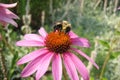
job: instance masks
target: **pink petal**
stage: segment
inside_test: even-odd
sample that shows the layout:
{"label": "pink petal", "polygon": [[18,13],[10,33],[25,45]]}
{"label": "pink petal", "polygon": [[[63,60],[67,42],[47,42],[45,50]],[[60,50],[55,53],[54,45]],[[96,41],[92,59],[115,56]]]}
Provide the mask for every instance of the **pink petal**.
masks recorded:
{"label": "pink petal", "polygon": [[70,58],[71,58],[77,69],[83,78],[85,80],[89,80],[89,74],[86,67],[79,58],[74,55],[75,54],[70,53],[68,54]]}
{"label": "pink petal", "polygon": [[73,62],[69,56],[67,55],[70,53],[64,53],[63,56],[64,64],[68,74],[70,76],[71,80],[79,80],[78,74],[77,73],[76,68]]}
{"label": "pink petal", "polygon": [[27,77],[33,74],[40,66],[39,66],[41,62],[42,57],[44,57],[44,55],[42,55],[32,61],[28,64],[27,65],[23,70],[21,74],[21,77]]}
{"label": "pink petal", "polygon": [[17,23],[12,19],[18,19],[20,18],[9,10],[8,11],[7,7],[11,7],[10,8],[17,5],[17,3],[11,4],[4,4],[0,3],[0,20],[3,25],[6,26],[7,23],[8,25],[8,23],[13,25],[17,27],[18,26]]}
{"label": "pink petal", "polygon": [[15,14],[9,10],[7,9],[5,9],[6,16],[7,15],[9,18],[18,19],[20,18]]}
{"label": "pink petal", "polygon": [[17,65],[20,65],[28,62],[31,61],[40,56],[47,53],[49,51],[45,49],[40,49],[35,51],[34,51],[26,55],[20,59],[17,63]]}
{"label": "pink petal", "polygon": [[44,46],[44,44],[39,41],[29,40],[21,40],[15,43],[17,44],[15,45],[20,46]]}
{"label": "pink petal", "polygon": [[84,38],[71,38],[72,44],[73,45],[84,47],[90,47],[90,45],[88,40]]}
{"label": "pink petal", "polygon": [[36,80],[38,80],[44,75],[47,70],[51,60],[54,54],[55,53],[48,53],[44,56],[43,56],[40,62],[39,67],[36,73]]}
{"label": "pink petal", "polygon": [[41,67],[42,66],[40,66],[43,61],[44,57],[46,57],[46,55],[50,54],[48,53],[43,55],[42,55],[38,57],[32,61],[28,64],[27,65],[23,70],[21,74],[21,77],[27,77],[34,73],[37,69]]}
{"label": "pink petal", "polygon": [[9,10],[5,8],[0,8],[1,10],[0,11],[0,15],[4,15],[8,18],[12,18],[10,19],[14,18],[12,19],[18,19],[20,18]]}
{"label": "pink petal", "polygon": [[25,40],[30,40],[41,41],[39,42],[44,43],[44,39],[39,35],[35,34],[26,34],[24,37]]}
{"label": "pink petal", "polygon": [[39,32],[40,35],[45,38],[47,35],[47,33],[43,27],[41,27],[38,32]]}
{"label": "pink petal", "polygon": [[73,50],[78,53],[82,56],[84,57],[89,61],[98,69],[99,69],[98,65],[94,62],[95,61],[91,59],[91,58],[81,51],[74,48],[70,48]]}
{"label": "pink petal", "polygon": [[6,23],[9,23],[17,27],[18,26],[16,22],[10,18],[9,18],[4,14],[2,15],[0,15],[0,20]]}
{"label": "pink petal", "polygon": [[21,77],[27,77],[33,74],[33,72],[34,74],[37,69],[39,64],[39,61],[38,63],[39,60],[35,60],[33,61],[28,64],[27,65],[23,70],[21,73]]}
{"label": "pink petal", "polygon": [[62,78],[62,63],[61,59],[60,54],[56,54],[53,56],[52,65],[52,69],[53,79],[56,80],[61,80]]}
{"label": "pink petal", "polygon": [[0,7],[8,8],[12,8],[16,6],[18,4],[16,3],[10,4],[6,4],[0,3]]}
{"label": "pink petal", "polygon": [[71,38],[77,38],[78,36],[72,31],[70,31],[69,34]]}

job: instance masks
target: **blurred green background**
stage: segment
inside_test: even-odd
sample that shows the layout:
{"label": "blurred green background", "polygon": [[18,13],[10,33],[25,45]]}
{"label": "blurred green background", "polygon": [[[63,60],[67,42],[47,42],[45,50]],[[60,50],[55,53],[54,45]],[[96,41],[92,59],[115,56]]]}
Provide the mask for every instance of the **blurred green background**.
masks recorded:
{"label": "blurred green background", "polygon": [[[0,0],[0,3],[12,3],[17,2],[18,4],[15,8],[9,9],[12,11],[20,17],[20,20],[15,20],[18,24],[18,28],[14,27],[11,24],[7,29],[1,30],[3,29],[0,29],[0,33],[4,36],[7,41],[6,43],[4,40],[0,41],[0,46],[1,52],[4,56],[5,66],[6,66],[7,76],[9,80],[34,80],[34,77],[32,76],[28,78],[22,78],[20,77],[20,73],[25,65],[19,66],[16,65],[17,60],[21,58],[24,55],[36,49],[36,48],[31,47],[33,48],[19,47],[15,46],[15,42],[19,40],[23,37],[24,34],[29,33],[37,33],[38,29],[43,26],[49,33],[53,28],[54,23],[57,21],[65,20],[69,21],[72,25],[72,30],[81,37],[85,37],[86,38],[90,41],[92,47],[88,48],[79,48],[83,51],[88,55],[95,60],[98,65],[99,65],[100,69],[98,70],[94,67],[93,67],[89,64],[87,60],[79,56],[80,58],[86,65],[90,71],[90,80],[120,80],[120,75],[119,77],[120,71],[120,20],[120,10],[118,10],[118,7],[120,7],[120,0]],[[43,76],[42,80],[52,80],[51,72]],[[0,66],[0,80],[3,80],[3,77],[1,65]],[[28,18],[23,19],[23,16]],[[27,19],[29,20],[24,20]]]}

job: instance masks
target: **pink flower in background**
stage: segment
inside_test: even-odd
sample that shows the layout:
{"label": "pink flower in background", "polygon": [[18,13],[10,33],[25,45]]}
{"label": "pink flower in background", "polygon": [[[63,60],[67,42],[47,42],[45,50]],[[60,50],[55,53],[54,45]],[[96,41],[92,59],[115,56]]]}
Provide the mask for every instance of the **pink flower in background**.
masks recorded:
{"label": "pink flower in background", "polygon": [[118,7],[118,10],[120,10],[120,7]]}
{"label": "pink flower in background", "polygon": [[80,50],[73,48],[73,46],[88,47],[89,47],[89,43],[87,39],[78,37],[75,33],[71,31],[67,34],[66,33],[57,31],[48,33],[44,30],[43,26],[38,32],[39,32],[39,36],[38,34],[27,34],[25,35],[23,40],[18,41],[16,44],[18,46],[36,46],[41,47],[41,48],[26,55],[20,59],[17,63],[17,65],[20,65],[29,62],[23,70],[21,74],[21,77],[27,77],[33,74],[34,73],[36,73],[35,78],[38,80],[44,75],[47,70],[49,65],[50,65],[50,62],[52,62],[52,71],[53,79],[56,80],[61,80],[62,78],[62,59],[65,66],[67,72],[71,80],[79,80],[78,71],[81,76],[82,76],[84,80],[89,80],[89,74],[86,67],[82,61],[76,56],[72,53],[74,52],[79,54],[85,58],[93,64],[97,69],[99,68],[95,62],[88,56]]}
{"label": "pink flower in background", "polygon": [[16,6],[18,4],[16,3],[10,4],[6,4],[0,3],[0,23],[4,26],[8,25],[6,24],[11,24],[17,27],[18,26],[17,23],[12,19],[18,19],[20,18],[9,10],[8,9],[8,8],[12,8]]}

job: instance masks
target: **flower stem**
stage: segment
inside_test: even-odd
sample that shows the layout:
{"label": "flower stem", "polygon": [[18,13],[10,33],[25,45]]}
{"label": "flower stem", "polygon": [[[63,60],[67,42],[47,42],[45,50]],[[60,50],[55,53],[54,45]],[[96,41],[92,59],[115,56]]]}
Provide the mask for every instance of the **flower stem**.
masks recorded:
{"label": "flower stem", "polygon": [[15,53],[14,52],[12,48],[7,41],[3,35],[2,38],[2,39],[6,46],[10,49],[11,53]]}
{"label": "flower stem", "polygon": [[1,68],[4,78],[4,80],[8,80],[7,77],[7,72],[5,64],[5,59],[3,55],[2,54],[2,50],[0,48],[0,58]]}
{"label": "flower stem", "polygon": [[64,80],[69,80],[67,75],[66,72],[64,65],[62,65],[63,67],[63,72]]}
{"label": "flower stem", "polygon": [[[0,46],[0,60],[1,68],[3,75],[4,79],[2,80],[8,80],[7,71],[6,66],[8,66],[4,64],[6,63],[4,55],[2,54],[3,52],[2,51],[4,47],[2,46]],[[4,35],[4,31],[5,31],[1,25],[0,28],[1,30],[0,31],[2,31],[0,35],[1,39],[0,40],[0,44],[6,45],[5,46],[6,48],[7,46],[12,54],[14,53],[14,50],[13,50],[11,45],[10,45],[6,39],[6,37]],[[2,33],[3,31],[3,35]]]}
{"label": "flower stem", "polygon": [[63,75],[65,79],[65,80],[69,80],[66,73],[65,68],[63,68]]}
{"label": "flower stem", "polygon": [[[62,70],[64,78],[64,80],[69,80],[67,75],[66,72],[67,72],[63,63],[65,62],[62,62],[62,67],[63,69]],[[61,56],[63,57],[62,53]]]}
{"label": "flower stem", "polygon": [[[1,34],[2,40],[6,47],[8,47],[12,54],[13,52],[14,54],[14,51],[6,39],[4,35]],[[3,27],[2,30],[4,30]]]}
{"label": "flower stem", "polygon": [[103,75],[105,70],[105,68],[109,60],[111,53],[111,48],[106,56],[105,60],[103,64],[102,69],[100,74],[100,78],[98,79],[102,80]]}

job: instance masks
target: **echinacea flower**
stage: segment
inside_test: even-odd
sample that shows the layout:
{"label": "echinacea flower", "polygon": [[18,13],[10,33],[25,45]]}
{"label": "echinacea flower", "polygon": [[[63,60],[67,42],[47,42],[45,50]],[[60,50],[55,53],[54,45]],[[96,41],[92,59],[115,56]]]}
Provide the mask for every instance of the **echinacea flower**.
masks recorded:
{"label": "echinacea flower", "polygon": [[10,4],[6,4],[0,3],[0,23],[4,26],[8,25],[6,24],[11,24],[17,27],[18,26],[17,23],[12,19],[19,19],[19,17],[15,14],[9,10],[8,9],[8,8],[12,8],[16,6],[18,4],[16,3]]}
{"label": "echinacea flower", "polygon": [[27,77],[33,74],[34,73],[36,73],[35,78],[37,80],[38,80],[44,75],[47,70],[49,65],[50,65],[50,62],[52,62],[52,71],[53,79],[56,80],[61,80],[62,78],[62,59],[64,64],[64,65],[69,76],[71,80],[79,80],[78,72],[79,72],[81,76],[82,76],[84,80],[89,80],[89,74],[87,69],[83,62],[76,56],[72,53],[74,52],[79,54],[84,57],[92,63],[97,69],[99,68],[95,62],[89,57],[84,53],[82,51],[72,47],[72,45],[74,45],[82,47],[89,47],[89,43],[87,39],[78,37],[73,31],[71,31],[67,34],[66,34],[63,32],[58,31],[47,33],[42,26],[39,31],[38,30],[39,34],[40,35],[36,34],[27,34],[25,35],[23,40],[18,41],[16,44],[18,46],[37,46],[41,47],[41,48],[26,55],[20,59],[17,63],[17,65],[20,65],[29,62],[26,66],[21,73],[21,77]]}

